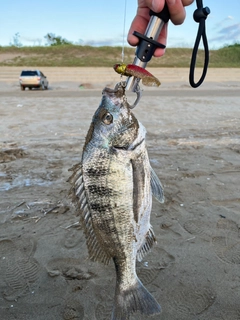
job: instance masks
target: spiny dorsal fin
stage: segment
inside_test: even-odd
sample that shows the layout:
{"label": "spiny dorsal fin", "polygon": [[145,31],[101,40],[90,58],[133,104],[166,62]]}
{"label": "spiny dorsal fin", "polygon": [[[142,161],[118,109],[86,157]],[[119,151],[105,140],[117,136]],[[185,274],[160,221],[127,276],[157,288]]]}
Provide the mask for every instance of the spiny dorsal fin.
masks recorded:
{"label": "spiny dorsal fin", "polygon": [[88,201],[84,185],[84,181],[82,173],[82,166],[83,165],[79,164],[73,167],[73,175],[69,178],[69,182],[73,184],[72,185],[70,191],[71,196],[72,194],[72,200],[76,205],[78,209],[78,215],[80,215],[81,222],[83,226],[85,236],[89,254],[89,258],[94,261],[98,261],[103,263],[108,264],[111,258],[103,251],[96,238],[92,221],[91,211],[89,207]]}

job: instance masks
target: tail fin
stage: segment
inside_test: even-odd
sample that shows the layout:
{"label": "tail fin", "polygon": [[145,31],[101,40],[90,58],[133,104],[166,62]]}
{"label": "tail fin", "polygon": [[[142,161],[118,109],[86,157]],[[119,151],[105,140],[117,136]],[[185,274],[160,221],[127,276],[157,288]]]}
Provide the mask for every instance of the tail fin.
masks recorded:
{"label": "tail fin", "polygon": [[118,288],[116,288],[115,303],[113,309],[112,316],[111,320],[127,320],[131,314],[138,312],[142,314],[148,315],[152,315],[157,314],[161,312],[161,307],[155,299],[150,293],[143,285],[138,278],[136,284],[130,288],[122,292],[118,292]]}

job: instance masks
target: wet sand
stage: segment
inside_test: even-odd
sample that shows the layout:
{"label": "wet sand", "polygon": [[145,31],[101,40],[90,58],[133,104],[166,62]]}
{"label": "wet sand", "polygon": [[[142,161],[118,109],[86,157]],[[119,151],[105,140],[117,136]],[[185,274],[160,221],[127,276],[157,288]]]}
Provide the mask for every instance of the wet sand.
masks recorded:
{"label": "wet sand", "polygon": [[[240,87],[239,68],[227,77],[211,70],[211,75],[199,89],[193,89],[188,86],[186,78],[164,82],[159,89],[144,90],[142,100],[133,112],[147,129],[147,143],[152,166],[162,182],[165,192],[165,204],[159,204],[154,199],[151,220],[158,242],[152,251],[137,267],[139,277],[162,306],[162,314],[149,319],[170,320],[240,320],[240,314],[240,150]],[[70,186],[67,181],[70,167],[80,161],[82,147],[93,114],[101,101],[101,91],[106,84],[113,86],[114,82],[99,81],[96,75],[96,82],[87,82],[80,89],[78,80],[65,82],[60,78],[51,80],[49,91],[36,90],[21,92],[16,80],[0,78],[0,276],[0,320],[53,320],[57,319],[100,320],[110,320],[115,281],[114,265],[105,266],[89,261],[83,233],[68,195]],[[146,319],[138,315],[134,315],[131,320]],[[167,74],[174,74],[174,70],[169,69]]]}

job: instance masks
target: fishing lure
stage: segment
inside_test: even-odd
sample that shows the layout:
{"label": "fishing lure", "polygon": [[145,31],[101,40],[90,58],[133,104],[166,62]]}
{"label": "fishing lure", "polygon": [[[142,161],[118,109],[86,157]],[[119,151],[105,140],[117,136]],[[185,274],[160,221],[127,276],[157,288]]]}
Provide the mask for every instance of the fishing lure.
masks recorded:
{"label": "fishing lure", "polygon": [[145,69],[136,65],[130,64],[127,65],[123,64],[115,64],[114,67],[113,67],[116,72],[122,75],[129,77],[133,76],[142,80],[143,85],[148,86],[153,86],[157,87],[161,84],[159,80],[149,72]]}

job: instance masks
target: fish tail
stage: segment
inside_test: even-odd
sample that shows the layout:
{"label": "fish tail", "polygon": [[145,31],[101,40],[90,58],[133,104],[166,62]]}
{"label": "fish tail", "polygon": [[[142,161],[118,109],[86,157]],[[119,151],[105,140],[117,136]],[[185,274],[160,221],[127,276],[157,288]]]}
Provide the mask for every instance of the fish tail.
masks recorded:
{"label": "fish tail", "polygon": [[143,285],[137,277],[137,281],[135,285],[125,290],[126,291],[120,291],[117,287],[116,290],[115,301],[113,309],[112,316],[111,320],[127,320],[131,314],[138,312],[145,315],[150,315],[159,314],[161,311],[161,307],[155,299],[150,293]]}

